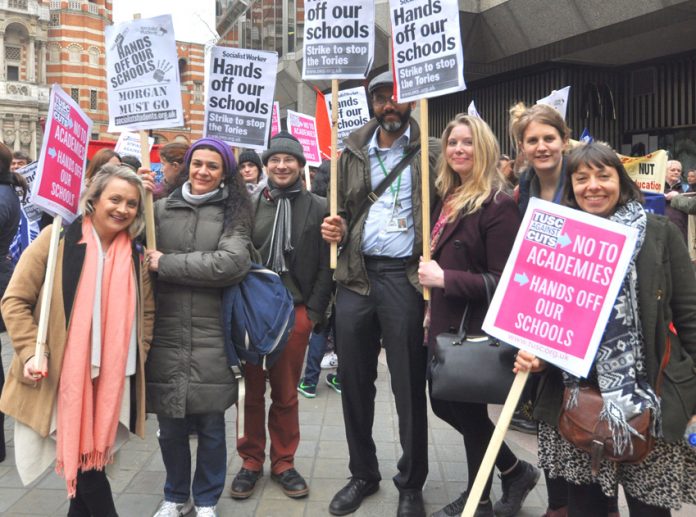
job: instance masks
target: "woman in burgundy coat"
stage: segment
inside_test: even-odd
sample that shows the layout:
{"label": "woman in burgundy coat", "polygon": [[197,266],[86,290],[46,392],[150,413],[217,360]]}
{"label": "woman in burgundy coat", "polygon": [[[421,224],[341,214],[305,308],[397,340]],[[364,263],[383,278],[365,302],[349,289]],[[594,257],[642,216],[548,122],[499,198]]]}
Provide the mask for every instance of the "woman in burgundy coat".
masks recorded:
{"label": "woman in burgundy coat", "polygon": [[[472,334],[482,334],[481,326],[487,309],[486,292],[483,273],[490,273],[497,283],[509,255],[520,223],[519,211],[513,199],[501,190],[506,184],[498,169],[499,145],[489,126],[481,119],[459,114],[446,128],[442,137],[442,156],[439,164],[436,185],[441,200],[434,210],[431,246],[432,260],[419,265],[420,284],[432,288],[432,300],[426,314],[427,344],[431,347],[439,333],[454,331],[458,328],[466,305],[472,303],[468,332]],[[430,397],[433,412],[463,435],[468,465],[468,486],[461,496],[434,514],[438,517],[460,515],[495,427],[488,416],[486,403],[463,403]],[[530,464],[518,459],[504,443],[495,462],[501,473],[503,493],[501,499],[493,505],[490,499],[491,478],[487,484],[475,516],[508,516],[516,515],[526,496],[539,479],[539,471]]]}

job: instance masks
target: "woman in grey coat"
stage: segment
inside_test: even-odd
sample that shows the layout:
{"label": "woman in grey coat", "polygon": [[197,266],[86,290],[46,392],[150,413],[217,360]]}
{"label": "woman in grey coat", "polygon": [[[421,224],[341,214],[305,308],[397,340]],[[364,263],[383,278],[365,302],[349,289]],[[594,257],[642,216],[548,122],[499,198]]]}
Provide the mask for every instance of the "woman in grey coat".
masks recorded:
{"label": "woman in grey coat", "polygon": [[[184,159],[188,172],[188,181],[155,205],[158,250],[148,252],[149,269],[157,273],[154,339],[146,367],[148,411],[157,414],[160,428],[159,442],[167,474],[164,490],[164,499],[155,517],[176,517],[187,514],[195,504],[197,516],[213,517],[217,515],[215,507],[224,487],[226,468],[226,453],[224,411],[236,401],[238,387],[225,357],[220,314],[223,288],[241,281],[250,267],[249,249],[252,215],[249,197],[237,169],[231,149],[222,141],[204,137],[192,145]],[[191,458],[188,435],[191,428],[198,434],[197,462],[192,486],[190,476]]]}

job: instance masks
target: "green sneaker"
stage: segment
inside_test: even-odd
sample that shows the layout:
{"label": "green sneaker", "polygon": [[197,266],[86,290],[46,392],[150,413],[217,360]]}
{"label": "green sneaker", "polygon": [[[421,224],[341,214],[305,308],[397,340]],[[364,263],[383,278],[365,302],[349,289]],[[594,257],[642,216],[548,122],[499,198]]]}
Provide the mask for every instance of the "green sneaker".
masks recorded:
{"label": "green sneaker", "polygon": [[304,382],[304,378],[302,378],[299,383],[297,387],[297,391],[307,398],[316,398],[316,384],[309,384]]}
{"label": "green sneaker", "polygon": [[337,374],[329,373],[326,377],[326,384],[330,386],[333,389],[339,394],[341,394],[341,383],[339,379]]}

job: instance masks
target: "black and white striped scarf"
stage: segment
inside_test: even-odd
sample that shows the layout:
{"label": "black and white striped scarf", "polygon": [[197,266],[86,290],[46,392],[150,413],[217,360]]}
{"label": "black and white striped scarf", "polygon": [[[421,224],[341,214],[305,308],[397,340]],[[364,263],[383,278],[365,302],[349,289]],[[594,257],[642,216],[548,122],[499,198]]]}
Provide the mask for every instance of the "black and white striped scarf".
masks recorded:
{"label": "black and white striped scarf", "polygon": [[279,188],[269,179],[267,188],[264,191],[264,195],[269,199],[276,203],[276,210],[270,244],[269,255],[266,261],[266,266],[277,273],[280,274],[288,271],[285,259],[285,253],[290,253],[293,249],[291,241],[292,223],[292,212],[291,201],[299,195],[302,191],[302,181],[300,177],[296,182],[286,188]]}

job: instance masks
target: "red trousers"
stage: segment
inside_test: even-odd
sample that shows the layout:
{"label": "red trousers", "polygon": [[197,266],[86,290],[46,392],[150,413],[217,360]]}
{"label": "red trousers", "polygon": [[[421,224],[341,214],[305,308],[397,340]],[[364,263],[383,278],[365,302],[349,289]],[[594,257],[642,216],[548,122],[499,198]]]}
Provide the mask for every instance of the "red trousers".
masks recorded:
{"label": "red trousers", "polygon": [[[268,371],[271,390],[271,404],[268,416],[268,429],[271,443],[270,454],[272,473],[279,474],[294,467],[294,457],[300,438],[297,385],[301,376],[305,353],[312,327],[304,305],[295,305],[295,323],[285,349],[282,354]],[[247,364],[245,368],[246,393],[245,404],[244,437],[237,441],[237,450],[243,461],[243,467],[253,471],[261,471],[265,458],[266,435],[265,422],[265,372],[261,366]]]}

